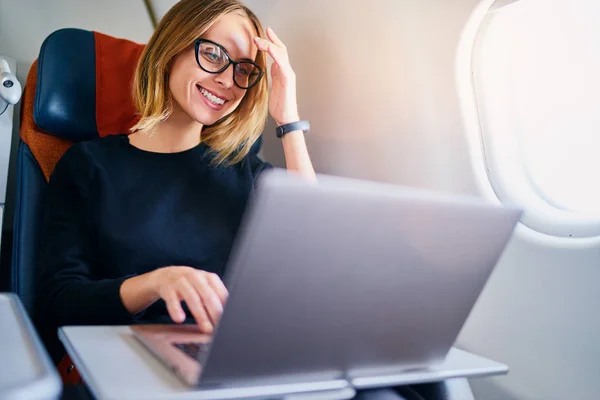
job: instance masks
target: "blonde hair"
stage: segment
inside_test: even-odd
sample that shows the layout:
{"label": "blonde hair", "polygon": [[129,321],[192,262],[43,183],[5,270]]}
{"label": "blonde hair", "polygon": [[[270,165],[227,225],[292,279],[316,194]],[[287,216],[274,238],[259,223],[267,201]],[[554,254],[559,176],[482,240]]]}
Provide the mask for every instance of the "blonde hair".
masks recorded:
{"label": "blonde hair", "polygon": [[[181,0],[172,7],[162,19],[145,48],[138,62],[134,77],[133,88],[133,97],[140,119],[130,131],[154,132],[158,124],[168,118],[172,112],[173,102],[168,83],[170,62],[178,55],[193,45],[196,39],[203,34],[222,16],[231,12],[243,12],[253,24],[259,37],[265,37],[263,28],[255,14],[237,0]],[[217,164],[225,163],[229,165],[239,162],[249,153],[252,146],[263,131],[267,116],[268,88],[267,79],[265,75],[256,85],[248,89],[236,110],[212,125],[203,127],[202,139],[211,149],[214,156],[213,161]],[[265,54],[259,51],[255,61],[266,74],[267,62]]]}

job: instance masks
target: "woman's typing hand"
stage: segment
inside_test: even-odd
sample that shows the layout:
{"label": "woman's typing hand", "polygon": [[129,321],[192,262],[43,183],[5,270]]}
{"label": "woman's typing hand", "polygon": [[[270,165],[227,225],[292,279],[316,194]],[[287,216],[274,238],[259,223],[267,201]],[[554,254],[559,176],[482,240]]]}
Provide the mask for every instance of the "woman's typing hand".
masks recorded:
{"label": "woman's typing hand", "polygon": [[228,291],[218,275],[186,266],[169,266],[157,269],[151,272],[127,279],[121,285],[119,292],[124,307],[132,314],[137,314],[161,298],[165,301],[170,318],[175,322],[180,323],[187,319],[181,303],[183,300],[203,333],[212,333],[221,316],[228,297]]}
{"label": "woman's typing hand", "polygon": [[222,314],[228,295],[228,291],[218,275],[186,266],[169,266],[152,271],[153,287],[157,296],[166,302],[168,313],[173,321],[179,323],[184,322],[186,315],[180,303],[184,301],[203,333],[212,333]]}
{"label": "woman's typing hand", "polygon": [[171,266],[158,269],[152,272],[154,280],[154,288],[156,295],[165,301],[169,315],[173,321],[180,323],[185,320],[185,314],[180,302],[185,302],[201,330],[205,333],[212,333],[220,318],[229,294],[223,283],[217,274],[183,266]]}

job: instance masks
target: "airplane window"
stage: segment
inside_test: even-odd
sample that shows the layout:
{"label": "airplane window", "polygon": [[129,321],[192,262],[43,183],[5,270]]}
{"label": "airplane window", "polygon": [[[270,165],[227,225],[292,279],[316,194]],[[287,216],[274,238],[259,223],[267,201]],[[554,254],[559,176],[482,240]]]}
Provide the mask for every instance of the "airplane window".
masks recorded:
{"label": "airplane window", "polygon": [[577,237],[600,236],[600,75],[600,3],[594,0],[501,0],[502,6],[490,8],[476,33],[471,55],[472,86],[487,174],[496,196],[503,202],[514,202],[529,208],[529,225],[539,231],[556,236]]}

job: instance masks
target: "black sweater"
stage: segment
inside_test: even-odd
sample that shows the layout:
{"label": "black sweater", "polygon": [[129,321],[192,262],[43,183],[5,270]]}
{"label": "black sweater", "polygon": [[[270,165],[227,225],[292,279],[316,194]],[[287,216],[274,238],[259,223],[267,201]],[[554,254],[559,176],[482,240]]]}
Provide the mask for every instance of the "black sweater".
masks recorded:
{"label": "black sweater", "polygon": [[179,153],[155,153],[141,150],[130,144],[126,135],[117,135],[76,144],[69,148],[57,164],[48,185],[40,257],[40,274],[35,316],[40,333],[56,359],[56,328],[64,325],[129,324],[141,319],[148,321],[164,319],[168,316],[164,302],[160,301],[139,315],[133,316],[125,308],[118,293],[124,279],[170,265],[182,265],[222,274],[247,201],[259,173],[270,165],[261,161],[253,152],[241,162],[229,167],[212,165],[208,147],[203,144]]}

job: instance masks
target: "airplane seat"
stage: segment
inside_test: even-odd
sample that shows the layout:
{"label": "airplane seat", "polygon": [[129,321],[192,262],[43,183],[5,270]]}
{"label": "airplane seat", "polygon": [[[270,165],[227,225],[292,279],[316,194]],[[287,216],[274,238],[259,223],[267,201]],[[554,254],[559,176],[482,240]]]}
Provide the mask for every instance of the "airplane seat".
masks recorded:
{"label": "airplane seat", "polygon": [[18,294],[28,313],[32,316],[38,273],[38,257],[45,190],[54,166],[70,145],[76,142],[118,133],[127,133],[137,119],[130,88],[136,63],[145,45],[87,30],[67,28],[56,31],[48,36],[42,44],[38,58],[33,64],[28,74],[21,112],[20,138],[17,157],[16,197],[10,283],[10,290]]}

